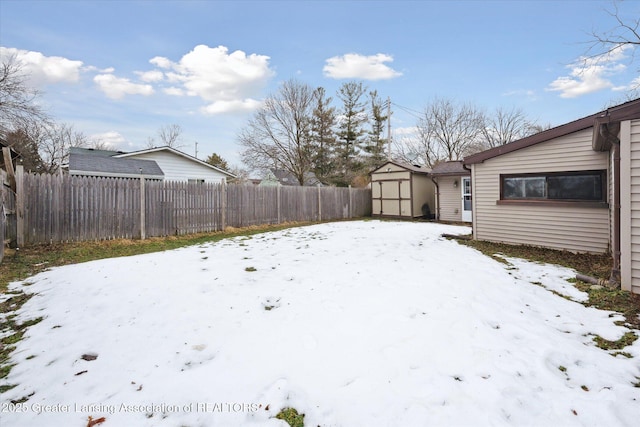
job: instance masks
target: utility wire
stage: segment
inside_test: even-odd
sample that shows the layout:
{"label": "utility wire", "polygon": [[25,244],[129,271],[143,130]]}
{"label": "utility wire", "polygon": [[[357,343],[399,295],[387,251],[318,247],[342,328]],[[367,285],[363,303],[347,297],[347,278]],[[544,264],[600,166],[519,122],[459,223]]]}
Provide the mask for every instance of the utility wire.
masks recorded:
{"label": "utility wire", "polygon": [[422,112],[406,107],[400,105],[395,103],[396,102],[391,102],[391,104],[398,108],[415,117],[419,119],[423,117],[423,112]]}

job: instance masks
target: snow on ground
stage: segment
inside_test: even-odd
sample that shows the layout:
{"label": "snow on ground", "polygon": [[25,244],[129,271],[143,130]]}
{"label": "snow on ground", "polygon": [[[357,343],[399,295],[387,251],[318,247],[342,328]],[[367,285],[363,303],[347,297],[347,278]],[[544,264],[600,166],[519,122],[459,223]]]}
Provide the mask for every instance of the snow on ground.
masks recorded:
{"label": "snow on ground", "polygon": [[[167,252],[91,262],[52,269],[11,287],[37,293],[21,310],[20,320],[43,316],[45,320],[30,328],[13,355],[15,365],[6,382],[19,385],[0,396],[2,426],[85,426],[88,416],[107,418],[102,426],[287,426],[273,417],[286,406],[305,414],[305,426],[635,426],[640,418],[640,389],[633,386],[640,376],[640,340],[624,349],[634,357],[613,356],[593,344],[594,333],[613,341],[629,330],[613,323],[621,317],[552,294],[545,286],[582,298],[565,280],[574,274],[568,269],[511,259],[511,268],[471,249],[440,237],[441,233],[468,234],[469,228],[425,223],[363,221],[324,224],[237,238]],[[16,406],[7,403],[33,393],[27,402]],[[83,360],[82,355],[98,356],[95,360]]]}

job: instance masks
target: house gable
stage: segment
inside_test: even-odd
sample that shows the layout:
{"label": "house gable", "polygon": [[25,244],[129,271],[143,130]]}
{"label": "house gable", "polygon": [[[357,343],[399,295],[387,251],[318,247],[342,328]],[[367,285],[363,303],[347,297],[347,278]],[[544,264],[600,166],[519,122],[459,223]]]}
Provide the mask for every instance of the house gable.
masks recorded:
{"label": "house gable", "polygon": [[183,181],[194,180],[208,182],[222,182],[229,178],[235,177],[235,175],[207,163],[178,150],[170,147],[159,147],[150,149],[127,153],[121,153],[114,157],[121,159],[134,159],[153,160],[158,164],[164,173],[166,180]]}

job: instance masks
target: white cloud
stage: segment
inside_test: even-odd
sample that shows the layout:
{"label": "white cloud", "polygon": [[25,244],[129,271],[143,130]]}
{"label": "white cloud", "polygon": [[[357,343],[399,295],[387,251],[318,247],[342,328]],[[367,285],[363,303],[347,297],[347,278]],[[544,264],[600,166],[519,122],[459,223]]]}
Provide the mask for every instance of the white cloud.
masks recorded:
{"label": "white cloud", "polygon": [[23,69],[29,76],[29,80],[35,85],[39,85],[64,82],[73,83],[79,81],[80,71],[83,65],[82,61],[76,61],[61,57],[55,56],[46,56],[39,52],[22,50],[13,48],[0,47],[0,58],[4,58],[14,56],[22,65]]}
{"label": "white cloud", "polygon": [[414,126],[410,126],[412,127],[398,127],[393,130],[393,134],[397,136],[405,136],[410,135],[408,136],[413,136],[418,133],[418,128]]}
{"label": "white cloud", "polygon": [[274,73],[269,67],[269,56],[253,54],[248,55],[238,50],[230,53],[226,47],[220,46],[213,48],[203,45],[198,45],[193,50],[182,57],[178,63],[163,57],[154,57],[149,62],[158,67],[169,71],[164,73],[166,80],[174,85],[163,90],[166,93],[177,96],[185,95],[199,97],[212,103],[202,110],[210,114],[215,114],[230,111],[244,110],[260,104],[254,98],[259,96],[263,88]]}
{"label": "white cloud", "polygon": [[102,133],[93,134],[88,137],[93,142],[99,145],[101,148],[109,150],[116,150],[124,148],[129,145],[128,141],[117,131],[110,131]]}
{"label": "white cloud", "polygon": [[98,86],[106,95],[108,97],[112,99],[120,99],[127,95],[133,95],[135,94],[147,96],[153,94],[154,90],[151,85],[134,83],[125,78],[119,78],[111,74],[101,74],[94,77],[94,81]]}
{"label": "white cloud", "polygon": [[150,82],[150,83],[162,81],[164,79],[164,75],[161,71],[155,70],[151,70],[153,71],[141,72],[136,72],[137,75],[139,75],[140,79],[145,82]]}
{"label": "white cloud", "polygon": [[170,87],[163,89],[163,92],[169,95],[176,96],[184,96],[186,95],[184,91],[180,88],[176,87]]}
{"label": "white cloud", "polygon": [[537,98],[536,95],[535,91],[528,89],[515,89],[517,90],[513,90],[502,93],[502,96],[506,96],[508,97],[513,96],[520,97],[524,97],[531,100],[535,100]]}
{"label": "white cloud", "polygon": [[608,54],[592,58],[584,57],[579,58],[576,62],[566,67],[571,70],[569,76],[562,76],[550,83],[546,90],[551,91],[560,92],[560,97],[565,98],[573,98],[594,92],[615,87],[610,77],[626,70],[626,65],[618,63],[622,60],[626,58],[625,51],[633,47],[629,46],[621,46]]}
{"label": "white cloud", "polygon": [[639,76],[635,78],[627,85],[616,86],[612,88],[612,90],[617,91],[632,91],[640,89],[640,76]]}
{"label": "white cloud", "polygon": [[208,105],[208,106],[202,108],[202,112],[206,114],[212,115],[224,113],[239,112],[248,111],[252,111],[260,107],[261,102],[253,99],[247,99],[243,100],[232,100],[228,101],[224,100],[217,101]]}
{"label": "white cloud", "polygon": [[336,79],[358,78],[368,80],[380,80],[389,79],[401,76],[403,74],[394,70],[385,64],[385,63],[394,61],[391,55],[379,54],[368,56],[352,53],[338,56],[327,59],[323,71],[325,76]]}
{"label": "white cloud", "polygon": [[172,64],[172,63],[169,59],[162,57],[157,56],[157,57],[152,58],[149,62],[154,65],[158,66],[158,67],[167,69],[171,68]]}

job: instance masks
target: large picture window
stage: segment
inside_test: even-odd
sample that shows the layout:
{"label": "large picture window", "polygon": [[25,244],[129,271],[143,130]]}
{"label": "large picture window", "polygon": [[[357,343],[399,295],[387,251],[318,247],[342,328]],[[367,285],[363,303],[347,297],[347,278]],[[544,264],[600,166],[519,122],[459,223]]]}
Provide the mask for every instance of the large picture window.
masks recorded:
{"label": "large picture window", "polygon": [[598,171],[573,172],[555,173],[512,175],[501,175],[501,200],[538,200],[606,202],[606,171]]}

